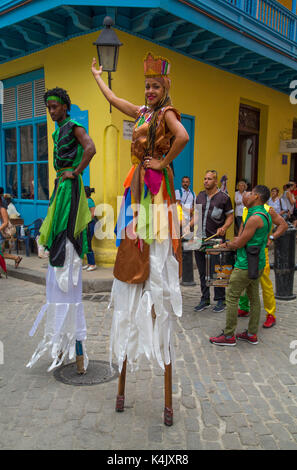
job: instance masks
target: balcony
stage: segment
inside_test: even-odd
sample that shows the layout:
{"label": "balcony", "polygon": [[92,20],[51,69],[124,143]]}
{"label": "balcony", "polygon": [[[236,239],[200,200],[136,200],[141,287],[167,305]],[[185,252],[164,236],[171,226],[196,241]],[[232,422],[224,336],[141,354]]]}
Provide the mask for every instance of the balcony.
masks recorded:
{"label": "balcony", "polygon": [[225,0],[225,1],[238,8],[251,17],[259,21],[276,32],[288,39],[295,41],[296,39],[296,16],[286,8],[282,6],[279,2],[268,0]]}
{"label": "balcony", "polygon": [[103,20],[106,15],[112,16],[118,29],[158,44],[187,56],[270,87],[287,94],[291,91],[289,86],[291,81],[297,78],[297,16],[274,0],[144,0],[140,2],[136,0],[85,0],[53,0],[49,2],[45,0],[0,0],[0,64],[24,56],[79,35],[87,34],[102,28]]}

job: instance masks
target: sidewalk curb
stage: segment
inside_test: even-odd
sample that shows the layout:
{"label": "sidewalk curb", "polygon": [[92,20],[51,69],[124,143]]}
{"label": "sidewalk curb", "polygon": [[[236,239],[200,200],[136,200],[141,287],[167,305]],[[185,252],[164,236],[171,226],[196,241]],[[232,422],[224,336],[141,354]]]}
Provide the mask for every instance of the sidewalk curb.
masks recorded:
{"label": "sidewalk curb", "polygon": [[[46,272],[41,274],[39,271],[20,267],[16,269],[11,267],[7,266],[7,270],[8,276],[20,279],[26,281],[41,285],[46,285]],[[83,293],[88,293],[109,292],[111,291],[113,280],[113,278],[105,278],[101,279],[83,279]]]}

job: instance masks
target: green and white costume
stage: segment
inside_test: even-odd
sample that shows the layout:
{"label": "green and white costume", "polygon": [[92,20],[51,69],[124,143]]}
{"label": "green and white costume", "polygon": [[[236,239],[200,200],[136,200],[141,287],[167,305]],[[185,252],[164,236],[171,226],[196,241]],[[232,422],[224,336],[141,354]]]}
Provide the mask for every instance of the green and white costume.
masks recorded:
{"label": "green and white costume", "polygon": [[47,312],[44,336],[26,367],[32,367],[43,354],[48,351],[53,359],[48,371],[60,365],[67,356],[71,359],[75,358],[76,354],[84,355],[84,367],[86,371],[88,361],[85,349],[86,333],[86,326],[82,301],[82,286],[81,259],[89,251],[87,236],[87,226],[91,219],[81,175],[74,179],[66,179],[62,181],[63,171],[74,171],[81,162],[83,154],[83,149],[73,133],[76,126],[83,127],[68,116],[53,133],[54,149],[54,167],[57,172],[54,191],[50,201],[49,210],[40,230],[39,244],[44,246],[49,252],[49,264],[46,283],[46,303],[41,309],[29,334],[33,336],[45,313]]}

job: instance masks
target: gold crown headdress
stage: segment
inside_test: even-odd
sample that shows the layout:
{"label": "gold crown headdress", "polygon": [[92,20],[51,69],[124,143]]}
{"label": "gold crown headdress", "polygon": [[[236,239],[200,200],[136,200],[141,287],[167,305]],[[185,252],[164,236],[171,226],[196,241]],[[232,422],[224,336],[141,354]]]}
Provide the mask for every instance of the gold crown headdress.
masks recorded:
{"label": "gold crown headdress", "polygon": [[170,63],[167,59],[160,56],[154,57],[152,53],[150,52],[149,51],[144,59],[144,75],[147,76],[166,76],[169,74],[170,70]]}

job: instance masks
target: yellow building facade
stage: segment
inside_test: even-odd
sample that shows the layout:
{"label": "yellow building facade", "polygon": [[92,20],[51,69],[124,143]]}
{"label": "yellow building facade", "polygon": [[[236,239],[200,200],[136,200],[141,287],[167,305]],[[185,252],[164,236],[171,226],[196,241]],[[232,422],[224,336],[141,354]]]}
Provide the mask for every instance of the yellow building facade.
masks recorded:
{"label": "yellow building facade", "polygon": [[[241,103],[260,110],[259,142],[257,179],[259,184],[265,184],[269,187],[277,186],[281,188],[289,179],[290,159],[289,153],[286,164],[283,156],[279,151],[280,138],[285,130],[292,129],[294,119],[297,119],[297,106],[290,103],[289,96],[268,87],[196,60],[121,31],[116,32],[123,45],[120,50],[117,72],[112,75],[112,88],[116,95],[139,105],[144,103],[143,59],[148,49],[157,55],[163,55],[171,61],[171,96],[174,105],[181,113],[195,117],[193,183],[193,188],[196,193],[203,189],[203,177],[206,169],[217,169],[220,178],[225,173],[228,177],[228,190],[232,199],[234,198],[237,166],[239,110]],[[0,64],[0,81],[39,69],[44,69],[46,90],[57,86],[67,89],[72,102],[84,110],[88,110],[89,124],[89,134],[95,143],[97,152],[90,165],[90,186],[95,188],[94,200],[96,205],[104,203],[111,204],[114,209],[114,224],[117,216],[117,197],[123,194],[123,183],[130,166],[130,141],[125,139],[123,135],[124,120],[132,120],[114,109],[110,112],[109,105],[100,92],[91,72],[91,62],[96,53],[93,43],[98,36],[98,32],[73,38],[65,42],[9,62]],[[111,239],[101,241],[94,239],[93,246],[97,263],[103,266],[110,266],[115,258],[115,242]],[[53,145],[51,136],[55,125],[47,115],[50,193],[53,188],[55,174],[52,164]],[[107,74],[103,73],[103,78],[107,81]]]}

